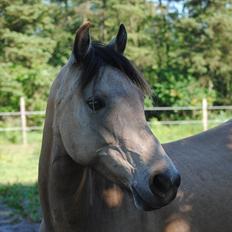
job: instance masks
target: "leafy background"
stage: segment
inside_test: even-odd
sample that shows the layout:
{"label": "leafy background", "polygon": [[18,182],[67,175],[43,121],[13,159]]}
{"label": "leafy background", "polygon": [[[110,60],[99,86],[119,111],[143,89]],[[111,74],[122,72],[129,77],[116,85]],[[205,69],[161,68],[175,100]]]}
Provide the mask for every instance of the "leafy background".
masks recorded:
{"label": "leafy background", "polygon": [[70,55],[76,29],[86,20],[90,20],[92,24],[92,38],[108,43],[116,33],[120,23],[124,23],[128,31],[128,45],[126,54],[136,65],[152,86],[153,94],[151,101],[147,101],[149,106],[154,105],[163,106],[200,105],[203,97],[207,96],[209,104],[226,105],[231,103],[232,93],[232,5],[230,1],[222,0],[187,0],[183,1],[107,0],[86,1],[80,0],[51,0],[47,1],[37,0],[0,0],[0,74],[0,111],[18,111],[19,96],[26,96],[27,110],[44,110],[50,84],[61,67],[67,60]]}

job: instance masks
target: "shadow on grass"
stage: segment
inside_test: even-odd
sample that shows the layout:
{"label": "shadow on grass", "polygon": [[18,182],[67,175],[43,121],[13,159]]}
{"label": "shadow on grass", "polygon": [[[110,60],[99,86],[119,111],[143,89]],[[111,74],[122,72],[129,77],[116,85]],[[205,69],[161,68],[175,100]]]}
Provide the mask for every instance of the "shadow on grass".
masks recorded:
{"label": "shadow on grass", "polygon": [[39,204],[39,200],[37,183],[29,185],[21,184],[4,184],[0,183],[0,201],[4,203],[8,206],[13,209],[14,213],[19,214],[26,219],[31,222],[39,222],[41,218],[41,212]]}

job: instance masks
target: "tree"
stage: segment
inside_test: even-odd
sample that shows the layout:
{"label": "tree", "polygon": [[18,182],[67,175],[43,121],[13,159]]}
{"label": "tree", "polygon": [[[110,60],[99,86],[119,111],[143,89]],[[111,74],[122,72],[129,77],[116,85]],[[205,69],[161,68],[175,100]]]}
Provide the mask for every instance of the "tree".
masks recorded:
{"label": "tree", "polygon": [[48,1],[36,0],[0,0],[1,13],[0,28],[0,69],[2,74],[0,78],[0,95],[1,111],[12,110],[17,110],[19,96],[23,95],[27,96],[27,108],[32,109],[44,109],[50,83],[60,68],[67,60],[70,54],[76,29],[86,20],[90,20],[92,24],[91,32],[94,39],[108,43],[116,34],[120,23],[125,23],[128,33],[128,43],[125,55],[132,60],[152,86],[153,92],[153,105],[200,105],[202,97],[206,96],[211,104],[230,104],[232,96],[232,20],[231,16],[232,4],[225,0],[205,0],[201,1],[195,0],[159,0],[155,1],[137,0],[96,0],[92,1],[78,0],[52,0]]}
{"label": "tree", "polygon": [[54,8],[57,8],[51,5],[49,8],[40,1],[22,1],[18,0],[10,1],[1,0],[0,3],[1,9],[0,13],[2,17],[0,23],[0,46],[1,60],[0,68],[2,72],[0,79],[0,99],[1,111],[10,110],[17,110],[19,95],[25,95],[28,99],[27,103],[29,108],[38,109],[44,109],[45,105],[45,101],[52,76],[49,72],[54,73],[55,71],[48,63],[52,55],[52,53],[56,45],[56,41],[51,38],[51,34],[54,29],[54,22],[51,16]]}

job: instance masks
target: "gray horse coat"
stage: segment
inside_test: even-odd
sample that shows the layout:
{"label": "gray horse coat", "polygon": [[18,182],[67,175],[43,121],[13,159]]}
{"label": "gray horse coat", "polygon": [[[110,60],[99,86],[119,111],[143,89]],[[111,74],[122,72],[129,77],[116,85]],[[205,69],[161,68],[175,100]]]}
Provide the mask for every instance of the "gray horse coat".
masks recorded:
{"label": "gray horse coat", "polygon": [[[197,231],[224,232],[232,231],[232,223],[230,219],[232,215],[232,201],[230,192],[232,188],[232,121],[217,128],[196,136],[161,146],[148,127],[144,116],[142,90],[146,85],[135,70],[121,54],[125,48],[126,42],[126,31],[122,25],[117,36],[107,47],[91,44],[88,32],[89,24],[85,24],[78,30],[74,45],[73,56],[63,68],[53,84],[48,101],[39,169],[39,188],[43,217],[40,232],[161,232],[193,232]],[[94,81],[91,71],[96,70],[96,64],[103,66],[97,71],[102,75],[98,80]],[[181,171],[182,183],[179,189],[180,179],[176,166]],[[83,67],[87,70],[84,76],[90,79],[82,79]],[[78,86],[83,86],[82,91],[78,90]],[[98,63],[92,57],[99,58]]]}

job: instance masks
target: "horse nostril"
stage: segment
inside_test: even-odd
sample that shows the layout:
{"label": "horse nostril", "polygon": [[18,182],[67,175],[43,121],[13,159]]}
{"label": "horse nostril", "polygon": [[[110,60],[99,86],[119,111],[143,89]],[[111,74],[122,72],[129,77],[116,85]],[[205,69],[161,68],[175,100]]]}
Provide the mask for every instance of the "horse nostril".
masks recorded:
{"label": "horse nostril", "polygon": [[164,174],[159,174],[155,176],[154,177],[152,183],[152,187],[151,189],[153,193],[157,194],[162,197],[168,192],[169,192],[169,191],[171,187],[171,182],[168,177]]}
{"label": "horse nostril", "polygon": [[178,174],[174,175],[176,176],[171,176],[168,174],[164,172],[165,173],[160,173],[152,177],[150,181],[150,187],[152,192],[157,195],[163,198],[165,198],[168,193],[173,189],[173,190],[177,190],[180,184],[180,175]]}

